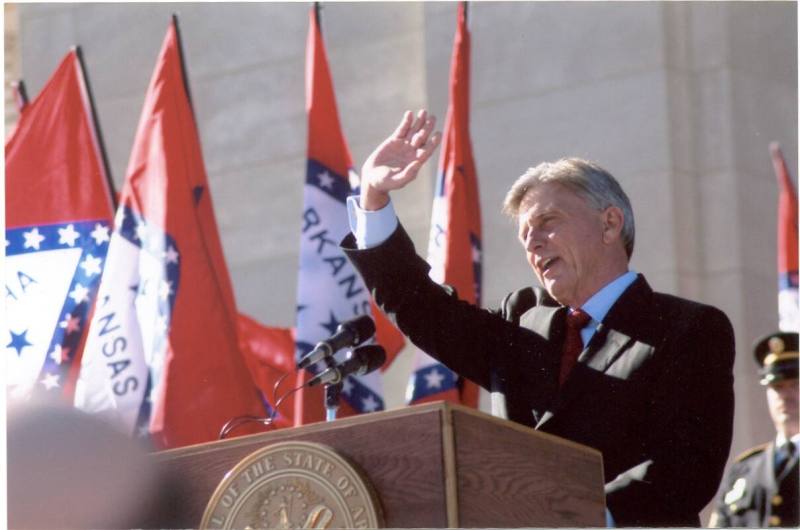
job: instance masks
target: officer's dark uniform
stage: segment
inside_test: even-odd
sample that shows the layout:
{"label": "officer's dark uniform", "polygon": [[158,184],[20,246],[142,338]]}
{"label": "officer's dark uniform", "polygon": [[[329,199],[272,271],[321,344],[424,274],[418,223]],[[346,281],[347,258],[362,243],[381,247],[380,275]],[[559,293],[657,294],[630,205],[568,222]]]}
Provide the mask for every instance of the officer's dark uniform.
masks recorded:
{"label": "officer's dark uniform", "polygon": [[[798,448],[794,444],[786,443],[790,450],[776,450],[774,441],[750,449],[737,457],[722,482],[713,513],[709,521],[709,526],[718,528],[731,527],[798,527],[798,476]],[[754,353],[762,375],[761,384],[766,385],[779,381],[798,378],[798,334],[778,332],[768,335],[756,343]]]}

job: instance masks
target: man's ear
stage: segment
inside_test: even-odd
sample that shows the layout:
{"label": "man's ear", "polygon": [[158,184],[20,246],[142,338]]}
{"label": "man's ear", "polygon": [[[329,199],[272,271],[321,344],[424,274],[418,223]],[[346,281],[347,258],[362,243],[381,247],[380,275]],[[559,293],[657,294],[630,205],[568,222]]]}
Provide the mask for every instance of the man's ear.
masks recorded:
{"label": "man's ear", "polygon": [[621,209],[615,206],[609,206],[602,212],[603,224],[603,243],[611,243],[618,240],[620,238],[624,222],[624,214]]}

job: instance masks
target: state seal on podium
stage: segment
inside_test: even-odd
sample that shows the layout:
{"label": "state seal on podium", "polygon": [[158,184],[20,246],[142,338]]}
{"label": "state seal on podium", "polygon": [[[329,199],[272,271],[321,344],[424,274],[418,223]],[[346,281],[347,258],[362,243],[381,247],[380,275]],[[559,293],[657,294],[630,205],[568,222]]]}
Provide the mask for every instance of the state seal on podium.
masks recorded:
{"label": "state seal on podium", "polygon": [[333,449],[321,444],[305,442],[283,442],[264,447],[247,456],[228,472],[216,489],[205,509],[200,528],[247,529],[275,528],[279,529],[302,528],[374,528],[382,526],[382,516],[378,499],[366,476]]}

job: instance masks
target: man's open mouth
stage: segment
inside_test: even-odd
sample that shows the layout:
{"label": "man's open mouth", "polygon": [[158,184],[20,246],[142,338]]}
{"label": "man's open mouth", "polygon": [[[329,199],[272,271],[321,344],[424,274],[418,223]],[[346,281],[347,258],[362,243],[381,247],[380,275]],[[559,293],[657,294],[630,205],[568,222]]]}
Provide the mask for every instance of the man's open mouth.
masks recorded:
{"label": "man's open mouth", "polygon": [[542,273],[546,273],[551,267],[559,258],[557,257],[550,257],[552,258],[547,258],[542,260],[540,264],[540,269]]}

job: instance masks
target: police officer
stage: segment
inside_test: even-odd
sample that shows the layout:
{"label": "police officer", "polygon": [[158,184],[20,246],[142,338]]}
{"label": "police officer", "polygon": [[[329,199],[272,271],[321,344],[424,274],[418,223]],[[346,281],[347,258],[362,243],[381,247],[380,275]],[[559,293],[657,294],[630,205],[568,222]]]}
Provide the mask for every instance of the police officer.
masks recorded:
{"label": "police officer", "polygon": [[798,449],[800,442],[800,419],[798,415],[798,333],[777,332],[766,336],[756,343],[754,352],[761,376],[760,384],[766,386],[768,408],[777,433],[776,439],[768,443],[752,448],[737,457],[723,480],[709,523],[709,527],[798,527]]}

